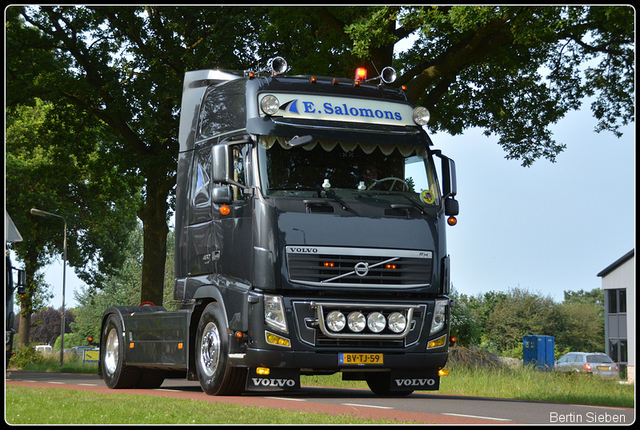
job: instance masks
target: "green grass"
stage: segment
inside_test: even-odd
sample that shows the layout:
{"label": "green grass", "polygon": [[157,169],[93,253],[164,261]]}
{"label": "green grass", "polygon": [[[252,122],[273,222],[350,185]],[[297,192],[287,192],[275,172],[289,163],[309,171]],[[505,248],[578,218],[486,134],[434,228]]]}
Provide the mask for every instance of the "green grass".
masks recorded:
{"label": "green grass", "polygon": [[396,424],[401,422],[389,420],[369,420],[350,415],[335,416],[322,413],[251,407],[225,403],[211,403],[200,400],[168,398],[143,395],[111,393],[105,394],[86,391],[55,388],[35,388],[6,385],[5,419],[8,424],[247,424]]}
{"label": "green grass", "polygon": [[[491,369],[457,366],[451,369],[450,375],[441,378],[439,394],[486,397],[579,404],[588,405],[634,408],[634,385],[620,384],[619,380],[608,380],[584,374],[569,374],[538,371],[529,367]],[[301,385],[325,386],[368,389],[366,383],[361,381],[342,381],[340,373],[328,376],[301,376]]]}
{"label": "green grass", "polygon": [[45,358],[43,362],[37,363],[29,363],[19,370],[31,371],[46,372],[73,373],[78,373],[97,374],[98,364],[96,363],[83,363],[81,358],[77,357],[65,357],[62,366],[60,366],[59,356],[54,359],[50,357]]}
{"label": "green grass", "polygon": [[634,408],[634,385],[621,384],[619,380],[609,380],[584,374],[548,372],[540,371],[530,367],[506,368],[491,370],[473,368],[457,367],[452,370],[449,376],[441,378],[440,393],[446,394],[503,398],[512,399],[566,403],[600,406],[623,407]]}

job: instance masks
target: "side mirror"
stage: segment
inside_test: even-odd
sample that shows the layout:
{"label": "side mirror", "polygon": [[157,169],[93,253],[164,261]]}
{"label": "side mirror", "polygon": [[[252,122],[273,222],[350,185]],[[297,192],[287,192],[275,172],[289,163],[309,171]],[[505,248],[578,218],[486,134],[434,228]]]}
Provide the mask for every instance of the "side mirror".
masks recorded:
{"label": "side mirror", "polygon": [[26,271],[22,269],[19,269],[17,272],[17,286],[20,287],[24,287],[26,284]]}
{"label": "side mirror", "polygon": [[212,180],[215,183],[230,183],[230,168],[231,164],[230,159],[230,153],[229,146],[225,144],[219,144],[212,147],[212,171],[213,169]]}
{"label": "side mirror", "polygon": [[456,176],[455,163],[452,159],[442,156],[443,194],[443,198],[447,199],[449,196],[454,197],[457,193],[457,185]]}
{"label": "side mirror", "polygon": [[219,187],[214,187],[212,190],[212,202],[216,204],[231,204],[233,201],[234,194],[231,186],[221,186]]}

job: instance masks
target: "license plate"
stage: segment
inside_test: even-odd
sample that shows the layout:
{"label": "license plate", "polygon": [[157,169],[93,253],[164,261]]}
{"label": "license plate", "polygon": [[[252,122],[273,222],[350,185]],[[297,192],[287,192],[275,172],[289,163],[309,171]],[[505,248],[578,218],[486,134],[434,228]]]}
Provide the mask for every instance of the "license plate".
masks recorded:
{"label": "license plate", "polygon": [[339,353],[339,364],[344,365],[360,365],[379,364],[383,364],[383,354],[373,353]]}
{"label": "license plate", "polygon": [[598,369],[601,370],[610,370],[610,367],[608,366],[598,366]]}

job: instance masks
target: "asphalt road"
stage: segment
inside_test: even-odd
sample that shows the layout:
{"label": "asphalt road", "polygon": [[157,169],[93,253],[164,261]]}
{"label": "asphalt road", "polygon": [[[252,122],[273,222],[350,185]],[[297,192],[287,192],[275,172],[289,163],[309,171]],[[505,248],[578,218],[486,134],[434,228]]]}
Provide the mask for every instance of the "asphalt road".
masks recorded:
{"label": "asphalt road", "polygon": [[179,379],[167,379],[159,389],[147,390],[110,390],[97,375],[14,371],[6,371],[6,385],[41,386],[88,390],[107,393],[116,392],[199,399],[210,402],[224,402],[252,406],[324,412],[337,415],[347,413],[373,418],[388,418],[421,423],[458,424],[592,424],[598,425],[618,423],[629,425],[635,421],[635,409],[591,406],[580,405],[447,395],[425,392],[414,392],[411,396],[398,398],[376,396],[367,390],[303,386],[299,391],[266,393],[251,393],[235,397],[225,397],[209,396],[203,393],[198,382]]}

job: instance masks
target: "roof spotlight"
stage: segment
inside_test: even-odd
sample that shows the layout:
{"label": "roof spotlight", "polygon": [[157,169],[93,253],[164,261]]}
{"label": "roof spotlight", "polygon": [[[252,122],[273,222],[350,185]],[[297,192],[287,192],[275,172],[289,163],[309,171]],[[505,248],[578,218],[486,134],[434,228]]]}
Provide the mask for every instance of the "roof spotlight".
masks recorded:
{"label": "roof spotlight", "polygon": [[396,79],[397,75],[395,69],[389,66],[388,66],[384,68],[383,69],[380,76],[380,77],[383,82],[387,84],[393,83]]}
{"label": "roof spotlight", "polygon": [[287,61],[282,57],[279,56],[269,59],[267,63],[267,68],[272,74],[277,75],[282,74],[286,72],[288,67]]}

